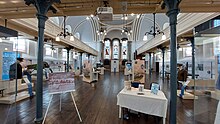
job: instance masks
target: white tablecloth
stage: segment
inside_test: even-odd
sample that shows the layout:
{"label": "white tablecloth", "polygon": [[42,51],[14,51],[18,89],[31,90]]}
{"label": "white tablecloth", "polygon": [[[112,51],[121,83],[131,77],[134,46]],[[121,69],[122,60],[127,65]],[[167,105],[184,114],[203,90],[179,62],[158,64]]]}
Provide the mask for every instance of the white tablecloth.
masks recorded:
{"label": "white tablecloth", "polygon": [[[156,95],[151,93],[151,91],[149,90],[144,89],[144,91],[140,93],[144,93],[144,95],[140,95],[136,94],[139,93],[138,89],[133,88],[130,90],[123,89],[122,92],[121,90],[117,96],[117,105],[119,105],[121,110],[121,107],[123,107],[131,109],[139,112],[144,113],[151,115],[159,116],[164,118],[165,121],[167,110],[167,105],[168,101],[166,97],[162,91],[158,91],[158,94]],[[121,114],[120,111],[119,114]],[[120,115],[119,116],[120,118]]]}
{"label": "white tablecloth", "polygon": [[219,124],[220,122],[220,101],[218,104],[215,120],[215,123],[213,124]]}

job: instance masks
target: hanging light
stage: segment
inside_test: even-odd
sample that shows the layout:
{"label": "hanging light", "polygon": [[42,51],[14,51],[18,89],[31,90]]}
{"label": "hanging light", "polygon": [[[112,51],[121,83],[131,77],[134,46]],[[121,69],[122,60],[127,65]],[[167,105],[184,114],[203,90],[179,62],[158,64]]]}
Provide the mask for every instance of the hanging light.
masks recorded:
{"label": "hanging light", "polygon": [[128,20],[128,15],[127,14],[123,14],[123,18],[122,16],[123,20],[123,25],[122,29],[121,33],[122,31],[121,35],[125,34],[126,35],[130,36],[133,31],[126,26],[127,18]]}
{"label": "hanging light", "polygon": [[128,17],[126,15],[124,19],[127,20],[128,20]]}
{"label": "hanging light", "polygon": [[70,36],[70,41],[74,41],[74,36]]}
{"label": "hanging light", "polygon": [[166,40],[166,36],[163,32],[162,39],[160,40]]}
{"label": "hanging light", "polygon": [[96,31],[97,35],[104,35],[102,34],[107,35],[107,31],[103,28],[101,28],[101,29]]}
{"label": "hanging light", "polygon": [[64,23],[63,32],[61,32],[61,33],[57,35],[55,40],[58,41],[60,41],[60,37],[64,36],[62,37],[66,38],[68,36],[70,36],[70,41],[74,41],[74,37],[73,34],[68,31],[66,27],[66,16],[64,16]]}
{"label": "hanging light", "polygon": [[150,31],[145,33],[143,39],[143,41],[147,41],[148,40],[147,35],[153,35],[154,39],[155,37],[155,36],[159,34],[163,34],[161,40],[165,40],[166,38],[165,34],[163,33],[165,32],[160,31],[158,27],[156,27],[156,23],[155,16],[156,13],[153,13],[153,20],[154,18],[153,22],[153,26],[152,26]]}
{"label": "hanging light", "polygon": [[143,40],[143,41],[147,41],[148,39],[147,35],[144,35]]}
{"label": "hanging light", "polygon": [[56,36],[56,41],[60,41],[60,37],[58,36]]}

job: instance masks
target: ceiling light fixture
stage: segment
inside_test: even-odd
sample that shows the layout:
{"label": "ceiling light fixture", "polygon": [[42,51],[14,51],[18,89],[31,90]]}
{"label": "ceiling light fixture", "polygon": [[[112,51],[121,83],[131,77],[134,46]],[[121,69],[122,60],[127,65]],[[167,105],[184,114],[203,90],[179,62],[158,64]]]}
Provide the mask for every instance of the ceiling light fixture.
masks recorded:
{"label": "ceiling light fixture", "polygon": [[130,36],[133,31],[126,26],[128,17],[127,18],[127,14],[123,14],[123,18],[122,16],[124,23],[123,21],[124,24],[122,30],[121,35],[125,34],[129,36]]}
{"label": "ceiling light fixture", "polygon": [[152,26],[150,31],[145,33],[144,38],[143,36],[143,41],[147,41],[148,40],[148,36],[146,35],[153,35],[154,39],[156,35],[163,34],[161,40],[165,40],[166,38],[165,34],[163,33],[165,32],[160,31],[159,27],[156,26],[155,14],[157,13],[153,13],[153,20],[154,18],[153,22],[153,26]]}
{"label": "ceiling light fixture", "polygon": [[70,41],[74,41],[74,37],[72,33],[70,33],[66,27],[66,16],[64,16],[64,23],[63,32],[61,32],[61,33],[57,35],[56,40],[56,41],[60,41],[60,37],[64,36],[62,37],[66,38],[68,36],[70,36]]}
{"label": "ceiling light fixture", "polygon": [[3,38],[0,38],[0,42],[3,42],[2,39]]}
{"label": "ceiling light fixture", "polygon": [[101,29],[96,31],[97,35],[107,35],[107,33],[106,29],[102,28]]}

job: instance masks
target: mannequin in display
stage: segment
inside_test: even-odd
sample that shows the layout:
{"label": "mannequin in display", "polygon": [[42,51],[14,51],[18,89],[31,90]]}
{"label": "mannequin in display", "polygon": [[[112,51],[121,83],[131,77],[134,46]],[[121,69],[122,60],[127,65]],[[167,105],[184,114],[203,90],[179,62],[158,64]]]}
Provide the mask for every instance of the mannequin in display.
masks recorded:
{"label": "mannequin in display", "polygon": [[[18,79],[19,82],[21,82],[21,80],[23,77],[22,67],[21,62],[23,62],[24,59],[22,58],[17,58],[16,62],[14,64],[10,65],[9,76],[10,80]],[[30,72],[28,77],[27,72],[26,70],[25,73],[27,76],[28,79],[29,77],[29,82],[28,82],[25,81],[28,87],[28,91],[31,98],[33,95],[32,88],[32,84],[30,82],[31,82],[30,79],[31,81]],[[17,73],[17,77],[16,75]]]}
{"label": "mannequin in display", "polygon": [[[28,87],[28,90],[30,97],[33,97],[32,86],[32,81],[31,74],[31,70],[26,67],[23,72],[24,77],[26,74],[28,81],[25,81]],[[25,80],[25,79],[24,78],[24,80]]]}
{"label": "mannequin in display", "polygon": [[[177,77],[179,82],[180,81],[186,82],[187,80],[187,76],[188,72],[187,71],[184,67],[184,65],[180,65],[178,72],[178,77]],[[182,85],[181,83],[177,82],[178,86],[178,89],[181,89]]]}
{"label": "mannequin in display", "polygon": [[[11,65],[10,64],[9,76],[10,80],[17,79],[22,79],[22,67],[20,63],[23,62],[23,58],[17,58],[16,62]],[[17,72],[17,77],[16,75]]]}

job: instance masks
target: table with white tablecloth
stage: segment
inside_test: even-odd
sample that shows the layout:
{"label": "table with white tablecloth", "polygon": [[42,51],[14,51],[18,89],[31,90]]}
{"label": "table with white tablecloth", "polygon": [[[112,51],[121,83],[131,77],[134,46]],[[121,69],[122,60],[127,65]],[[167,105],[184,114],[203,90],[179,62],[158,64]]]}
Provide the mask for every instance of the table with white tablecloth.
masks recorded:
{"label": "table with white tablecloth", "polygon": [[[166,115],[167,111],[167,105],[168,101],[166,97],[163,92],[159,90],[157,94],[157,95],[150,92],[152,91],[145,89],[143,90],[145,91],[141,92],[135,88],[133,88],[130,90],[123,89],[122,92],[121,90],[117,96],[117,105],[119,105],[119,118],[121,118],[121,114],[122,109],[121,108],[123,107],[139,112],[151,115],[160,116],[158,117],[163,117],[163,123],[165,124]],[[138,95],[138,93],[143,93],[142,95]]]}

